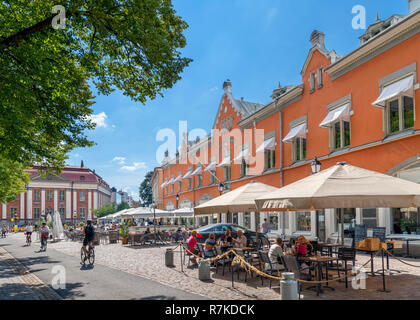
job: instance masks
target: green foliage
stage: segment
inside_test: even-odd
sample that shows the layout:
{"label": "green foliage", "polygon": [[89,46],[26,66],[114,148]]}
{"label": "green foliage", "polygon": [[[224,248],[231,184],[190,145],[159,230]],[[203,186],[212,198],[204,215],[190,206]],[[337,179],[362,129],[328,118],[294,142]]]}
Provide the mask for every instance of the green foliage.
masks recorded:
{"label": "green foliage", "polygon": [[[10,194],[21,190],[27,180],[22,170],[36,163],[43,165],[46,173],[56,174],[61,170],[70,151],[78,147],[88,147],[94,144],[86,137],[86,130],[94,129],[95,125],[90,119],[94,97],[88,84],[93,84],[99,94],[108,94],[117,89],[135,101],[143,103],[162,94],[163,90],[170,88],[180,79],[180,74],[192,60],[181,57],[180,50],[187,44],[183,32],[188,26],[175,12],[170,0],[65,0],[58,3],[52,0],[15,0],[0,2],[0,179],[0,202],[6,202]],[[51,23],[55,15],[51,13],[53,5],[62,4],[66,10],[66,25],[64,29],[53,29]]]}
{"label": "green foliage", "polygon": [[79,226],[82,227],[84,227],[85,223],[84,225],[84,222],[80,222]]}
{"label": "green foliage", "polygon": [[128,229],[131,224],[131,221],[130,220],[126,221],[125,221],[120,228],[119,234],[120,233],[122,237],[128,237],[129,235],[129,229]]}
{"label": "green foliage", "polygon": [[130,207],[129,204],[125,202],[120,202],[122,203],[118,204],[116,211],[117,212],[127,209],[131,208]]}
{"label": "green foliage", "polygon": [[116,212],[116,204],[114,203],[110,203],[100,207],[102,208],[92,210],[92,212],[100,218]]}
{"label": "green foliage", "polygon": [[150,184],[151,179],[153,174],[153,171],[149,171],[146,175],[139,188],[139,195],[142,202],[142,205],[146,207],[150,206],[153,202],[153,199],[152,188]]}

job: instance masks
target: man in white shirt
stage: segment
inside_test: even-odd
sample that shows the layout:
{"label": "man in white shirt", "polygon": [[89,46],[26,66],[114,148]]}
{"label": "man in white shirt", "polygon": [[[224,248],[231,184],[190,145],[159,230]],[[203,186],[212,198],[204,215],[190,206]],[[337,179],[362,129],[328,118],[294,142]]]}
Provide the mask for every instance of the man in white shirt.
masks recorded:
{"label": "man in white shirt", "polygon": [[27,242],[31,242],[31,236],[33,231],[33,227],[32,227],[31,223],[28,223],[28,226],[26,228],[26,232]]}
{"label": "man in white shirt", "polygon": [[247,238],[243,234],[242,230],[238,230],[237,233],[237,238],[235,239],[233,239],[235,247],[238,248],[242,248],[246,247],[247,243]]}

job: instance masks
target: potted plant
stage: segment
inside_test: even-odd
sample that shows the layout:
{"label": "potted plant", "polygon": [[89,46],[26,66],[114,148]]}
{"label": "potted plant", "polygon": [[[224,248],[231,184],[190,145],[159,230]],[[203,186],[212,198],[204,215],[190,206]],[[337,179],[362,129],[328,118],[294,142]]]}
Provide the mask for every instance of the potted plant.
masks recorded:
{"label": "potted plant", "polygon": [[119,232],[122,237],[122,244],[128,244],[129,236],[129,229],[128,231],[129,224],[128,222],[124,222],[120,228],[120,230]]}
{"label": "potted plant", "polygon": [[417,222],[415,218],[414,217],[410,217],[409,220],[409,230],[411,234],[416,234],[417,226]]}
{"label": "potted plant", "polygon": [[401,219],[400,222],[401,229],[403,233],[404,234],[408,234],[408,220],[404,219]]}

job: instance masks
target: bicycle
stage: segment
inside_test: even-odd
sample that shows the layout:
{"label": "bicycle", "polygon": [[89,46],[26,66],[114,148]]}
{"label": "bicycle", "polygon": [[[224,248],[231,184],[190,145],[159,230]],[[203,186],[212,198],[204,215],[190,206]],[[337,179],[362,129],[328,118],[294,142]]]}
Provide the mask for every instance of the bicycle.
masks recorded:
{"label": "bicycle", "polygon": [[31,240],[31,234],[27,234],[26,237],[26,245],[29,246],[30,246],[32,241]]}
{"label": "bicycle", "polygon": [[89,246],[87,251],[87,255],[85,255],[83,248],[82,246],[81,251],[81,262],[84,266],[85,265],[85,261],[88,260],[90,266],[93,266],[95,259],[95,254],[94,247],[90,245]]}
{"label": "bicycle", "polygon": [[48,250],[47,249],[48,235],[44,234],[41,234],[41,249],[39,250],[44,251]]}

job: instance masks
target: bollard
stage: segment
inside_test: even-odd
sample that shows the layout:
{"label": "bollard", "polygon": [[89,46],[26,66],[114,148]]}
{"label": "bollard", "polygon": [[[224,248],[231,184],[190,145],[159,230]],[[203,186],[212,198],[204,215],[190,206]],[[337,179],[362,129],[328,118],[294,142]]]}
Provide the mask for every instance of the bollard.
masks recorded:
{"label": "bollard", "polygon": [[210,265],[208,262],[204,261],[200,261],[199,263],[198,272],[199,280],[204,281],[206,281],[211,280],[210,273]]}
{"label": "bollard", "polygon": [[165,255],[165,265],[168,267],[173,267],[174,265],[174,255],[172,250],[168,249],[167,248]]}
{"label": "bollard", "polygon": [[281,287],[281,300],[299,300],[298,289],[298,284],[296,280],[294,280],[295,278],[294,273],[283,273],[283,277],[286,279],[280,281]]}

